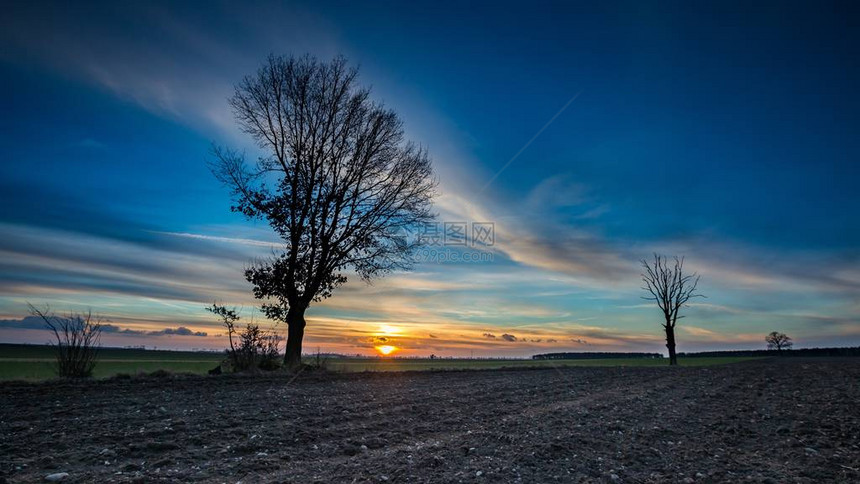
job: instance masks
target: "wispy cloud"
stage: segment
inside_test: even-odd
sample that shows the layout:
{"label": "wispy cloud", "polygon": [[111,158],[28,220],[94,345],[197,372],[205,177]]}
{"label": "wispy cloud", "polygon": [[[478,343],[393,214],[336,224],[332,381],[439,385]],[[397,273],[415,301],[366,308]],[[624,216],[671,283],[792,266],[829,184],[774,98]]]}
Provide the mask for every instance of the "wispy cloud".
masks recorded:
{"label": "wispy cloud", "polygon": [[219,242],[257,247],[263,247],[272,248],[283,244],[281,242],[275,241],[269,242],[251,239],[228,237],[181,232],[153,232],[158,234],[171,236]]}
{"label": "wispy cloud", "polygon": [[[202,18],[194,5],[169,5],[157,2],[123,5],[103,4],[98,7],[82,9],[58,1],[50,6],[55,15],[43,16],[43,4],[16,4],[14,16],[5,16],[0,22],[0,39],[6,45],[15,46],[0,53],[3,59],[37,64],[95,85],[123,99],[136,103],[150,112],[215,133],[240,138],[225,100],[243,73],[251,71],[270,52],[273,44],[287,50],[313,52],[328,58],[338,53],[334,35],[324,21],[300,6],[284,4],[248,5],[227,17]],[[245,28],[241,43],[231,42],[214,33],[237,26]],[[149,34],[146,39],[127,34],[139,26],[145,26]],[[100,16],[110,16],[110,22],[98,21]]]}

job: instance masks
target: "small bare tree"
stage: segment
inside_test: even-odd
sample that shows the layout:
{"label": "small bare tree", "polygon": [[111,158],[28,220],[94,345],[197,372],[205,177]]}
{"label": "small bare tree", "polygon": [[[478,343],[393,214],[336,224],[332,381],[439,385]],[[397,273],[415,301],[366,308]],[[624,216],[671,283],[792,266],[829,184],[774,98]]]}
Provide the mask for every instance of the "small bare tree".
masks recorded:
{"label": "small bare tree", "polygon": [[250,323],[240,332],[236,330],[236,323],[241,319],[235,308],[230,308],[220,305],[216,302],[204,309],[219,317],[227,330],[230,348],[228,356],[234,371],[245,371],[258,369],[273,370],[279,367],[278,361],[281,337],[271,331],[261,330],[258,324]]}
{"label": "small bare tree", "polygon": [[234,342],[234,337],[236,333],[235,324],[239,321],[240,317],[235,308],[228,308],[217,303],[217,300],[209,307],[204,308],[222,320],[221,321],[227,330],[230,349],[230,355],[232,359],[235,354],[236,350]]}
{"label": "small bare tree", "polygon": [[667,257],[654,254],[654,261],[640,260],[644,271],[641,275],[644,283],[643,289],[647,290],[650,294],[642,299],[655,300],[664,317],[663,327],[666,335],[666,346],[669,353],[669,365],[677,365],[676,347],[674,330],[678,319],[684,318],[680,313],[680,309],[692,298],[704,296],[696,292],[699,277],[696,273],[685,275],[683,270],[684,258],[673,257],[674,263],[672,265]]}
{"label": "small bare tree", "polygon": [[55,349],[55,370],[59,377],[80,378],[91,376],[97,361],[101,332],[101,319],[93,316],[91,311],[84,313],[69,313],[66,317],[57,316],[51,312],[49,307],[41,310],[28,303],[31,315],[39,317],[53,333],[56,341],[53,345]]}
{"label": "small bare tree", "polygon": [[774,331],[768,334],[765,338],[769,350],[776,350],[780,353],[784,350],[790,350],[793,345],[792,339],[786,334]]}
{"label": "small bare tree", "polygon": [[394,270],[409,268],[414,260],[414,250],[421,241],[408,239],[407,234],[432,219],[431,204],[436,185],[427,151],[408,141],[398,114],[371,100],[369,90],[358,85],[358,72],[341,57],[325,63],[311,57],[270,56],[260,69],[237,85],[230,103],[241,129],[255,140],[263,153],[254,164],[248,164],[240,152],[216,147],[211,168],[216,177],[231,189],[235,202],[233,209],[249,218],[266,220],[283,242],[270,260],[259,261],[245,271],[245,278],[252,284],[254,296],[263,301],[262,309],[268,318],[288,324],[284,363],[291,368],[300,367],[306,310],[311,303],[325,299],[346,280],[350,271],[367,281]]}

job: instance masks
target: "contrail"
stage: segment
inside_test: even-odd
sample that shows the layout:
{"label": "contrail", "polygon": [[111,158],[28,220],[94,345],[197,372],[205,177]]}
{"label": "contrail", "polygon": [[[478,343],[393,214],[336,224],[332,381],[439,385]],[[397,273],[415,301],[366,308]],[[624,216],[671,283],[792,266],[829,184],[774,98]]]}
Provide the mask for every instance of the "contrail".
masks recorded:
{"label": "contrail", "polygon": [[243,245],[263,247],[270,247],[280,244],[277,242],[267,242],[258,240],[250,239],[215,236],[210,235],[181,232],[149,231],[147,232],[163,235],[178,237],[198,239],[220,242],[230,243]]}
{"label": "contrail", "polygon": [[512,162],[516,160],[521,153],[525,150],[556,120],[581,93],[583,91],[579,91],[530,139],[502,168],[498,170],[488,182],[483,186],[479,192],[480,193],[484,192],[493,181],[503,172],[507,169]]}

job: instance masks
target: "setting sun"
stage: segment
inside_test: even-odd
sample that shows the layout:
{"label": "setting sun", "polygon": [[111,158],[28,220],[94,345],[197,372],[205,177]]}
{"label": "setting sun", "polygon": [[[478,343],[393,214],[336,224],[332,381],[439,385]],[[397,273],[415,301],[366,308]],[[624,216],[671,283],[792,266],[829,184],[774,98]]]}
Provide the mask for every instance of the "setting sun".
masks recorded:
{"label": "setting sun", "polygon": [[394,346],[388,345],[384,345],[380,346],[376,346],[375,348],[381,355],[386,356],[390,355],[398,350],[398,348]]}

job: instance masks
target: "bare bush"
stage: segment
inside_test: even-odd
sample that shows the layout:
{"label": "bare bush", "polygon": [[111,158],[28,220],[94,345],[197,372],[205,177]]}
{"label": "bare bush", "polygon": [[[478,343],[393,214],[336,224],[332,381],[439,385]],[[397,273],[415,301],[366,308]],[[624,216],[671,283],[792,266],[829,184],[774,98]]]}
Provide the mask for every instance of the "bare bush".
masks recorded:
{"label": "bare bush", "polygon": [[52,344],[55,349],[55,371],[59,377],[80,378],[91,376],[97,360],[102,328],[100,319],[93,316],[91,311],[84,313],[70,313],[64,317],[58,316],[51,312],[48,306],[43,311],[28,303],[29,310],[31,314],[42,319],[55,336],[56,342]]}
{"label": "bare bush", "polygon": [[311,369],[315,370],[326,371],[328,370],[328,357],[323,356],[319,348],[318,347],[315,355],[311,364],[309,365]]}
{"label": "bare bush", "polygon": [[257,367],[262,370],[269,371],[275,370],[281,367],[280,344],[284,338],[271,331],[264,331],[259,340],[259,360],[257,363]]}
{"label": "bare bush", "polygon": [[227,330],[230,347],[228,351],[228,356],[234,371],[247,371],[257,369],[271,371],[280,367],[280,341],[283,339],[273,332],[260,329],[259,325],[250,323],[239,333],[236,328],[236,323],[241,319],[235,308],[227,308],[215,303],[205,309],[219,317]]}

